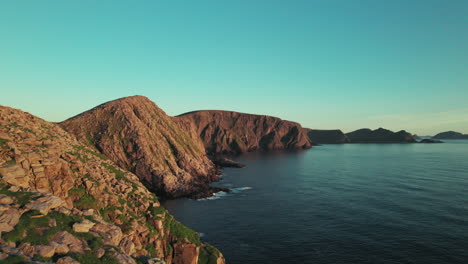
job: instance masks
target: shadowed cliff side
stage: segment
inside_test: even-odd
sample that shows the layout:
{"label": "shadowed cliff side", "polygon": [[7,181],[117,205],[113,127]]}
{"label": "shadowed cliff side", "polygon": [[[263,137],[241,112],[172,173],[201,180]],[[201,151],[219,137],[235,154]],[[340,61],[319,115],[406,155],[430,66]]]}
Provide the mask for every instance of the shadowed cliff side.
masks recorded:
{"label": "shadowed cliff side", "polygon": [[306,133],[313,144],[337,144],[350,143],[350,142],[347,136],[340,130],[320,130],[314,129],[304,128],[305,133]]}
{"label": "shadowed cliff side", "polygon": [[183,114],[175,118],[184,122],[188,121],[192,129],[196,131],[202,140],[208,153],[213,154],[237,154],[246,152],[291,149],[305,149],[311,147],[311,143],[300,124],[294,122],[282,120],[278,118],[269,116],[240,113],[236,112],[211,110],[207,111],[199,111]]}
{"label": "shadowed cliff side", "polygon": [[61,127],[77,137],[82,143],[95,148],[104,154],[121,167],[135,173],[150,190],[160,195],[171,198],[191,195],[209,189],[207,184],[218,179],[216,168],[206,155],[203,144],[195,133],[180,127],[179,122],[174,122],[173,118],[169,116],[154,103],[144,96],[132,96],[108,102],[60,123]]}
{"label": "shadowed cliff side", "polygon": [[12,108],[0,106],[0,263],[107,263],[134,264],[138,263],[179,264],[223,264],[224,260],[221,253],[213,247],[201,241],[198,234],[175,220],[160,204],[157,197],[141,184],[137,176],[121,168],[105,156],[81,143],[57,125]]}

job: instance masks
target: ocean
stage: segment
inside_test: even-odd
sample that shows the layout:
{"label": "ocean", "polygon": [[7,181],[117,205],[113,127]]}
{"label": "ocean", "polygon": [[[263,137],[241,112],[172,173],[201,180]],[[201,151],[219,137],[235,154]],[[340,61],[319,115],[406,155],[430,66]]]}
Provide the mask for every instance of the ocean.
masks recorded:
{"label": "ocean", "polygon": [[220,249],[225,256],[228,264],[309,263],[313,264],[332,263],[413,263],[424,264],[433,263],[444,264],[468,263],[468,140],[447,140],[442,144],[354,144],[317,146],[309,150],[296,152],[251,153],[232,158],[248,166],[242,169],[230,168],[224,169],[222,180],[212,185],[232,188],[232,193],[218,193],[213,197],[199,200],[181,199],[167,201],[163,204],[179,221],[201,233],[202,239]]}

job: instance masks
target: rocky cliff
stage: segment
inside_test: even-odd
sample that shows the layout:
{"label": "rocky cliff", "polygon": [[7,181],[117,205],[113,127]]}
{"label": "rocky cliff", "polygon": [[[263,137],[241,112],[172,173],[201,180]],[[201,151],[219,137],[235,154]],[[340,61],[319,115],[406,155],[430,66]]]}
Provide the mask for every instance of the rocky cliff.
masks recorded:
{"label": "rocky cliff", "polygon": [[70,133],[76,136],[80,142],[107,156],[119,166],[136,174],[148,189],[160,195],[171,198],[191,195],[209,189],[208,183],[218,179],[216,168],[206,155],[203,144],[196,133],[190,130],[184,122],[170,117],[154,103],[144,96],[132,96],[105,103],[79,115],[62,122],[60,126]]}
{"label": "rocky cliff", "polygon": [[439,139],[468,139],[468,134],[463,134],[458,132],[452,131],[448,131],[440,133],[439,133],[432,138]]}
{"label": "rocky cliff", "polygon": [[261,151],[291,149],[305,149],[311,147],[311,143],[300,124],[294,122],[282,120],[278,118],[264,115],[257,115],[226,111],[199,111],[187,113],[176,117],[179,121],[186,122],[187,129],[196,131],[202,140],[208,153],[213,154],[235,154],[253,151]]}
{"label": "rocky cliff", "polygon": [[[110,119],[110,123],[106,125],[93,118],[102,128],[102,134],[91,129],[88,139],[96,144],[82,144],[57,125],[48,122],[18,110],[0,106],[0,263],[51,263],[169,263],[180,264],[225,263],[222,254],[213,247],[201,241],[197,233],[176,221],[159,203],[157,197],[144,186],[136,175],[121,168],[106,156],[87,146],[105,146],[108,141],[105,131],[119,128],[120,122],[127,124],[129,117],[124,117],[120,111],[133,111],[134,115],[141,118],[135,126],[158,126],[154,123],[146,123],[144,115],[163,115],[154,109],[131,107],[125,110],[115,108],[113,112],[99,111],[92,114]],[[117,133],[121,140],[129,143],[122,145],[138,152],[140,146],[126,134]],[[170,134],[166,134],[167,142],[157,141],[162,144],[175,145],[176,150],[183,149],[176,140],[189,140],[181,138],[175,138]],[[131,133],[137,137],[148,131],[123,127],[123,131]],[[176,167],[167,160],[167,167],[174,169],[174,178],[178,172],[182,172],[183,163]],[[200,149],[195,145],[186,149],[195,153]],[[201,156],[197,162],[205,162],[210,168],[210,162]],[[157,123],[167,125],[165,118],[159,118]],[[192,168],[191,172],[205,173],[202,169]],[[101,106],[100,110],[111,106]],[[130,167],[139,165],[128,163]],[[118,152],[109,154],[119,156]],[[138,111],[149,111],[145,114]],[[155,170],[162,170],[156,166]],[[94,127],[91,123],[85,124]]]}
{"label": "rocky cliff", "polygon": [[412,143],[416,142],[416,141],[411,134],[403,130],[397,132],[393,132],[386,129],[380,128],[375,130],[367,129],[360,129],[346,134],[351,143]]}
{"label": "rocky cliff", "polygon": [[350,142],[347,136],[340,130],[323,130],[311,129],[305,128],[304,130],[313,144],[339,144],[348,143]]}

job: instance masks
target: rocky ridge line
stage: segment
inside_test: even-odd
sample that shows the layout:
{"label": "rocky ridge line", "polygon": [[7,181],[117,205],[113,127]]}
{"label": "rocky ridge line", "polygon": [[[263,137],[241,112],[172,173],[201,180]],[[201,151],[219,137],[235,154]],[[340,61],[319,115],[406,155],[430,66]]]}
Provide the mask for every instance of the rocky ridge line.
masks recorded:
{"label": "rocky ridge line", "polygon": [[0,106],[0,261],[15,263],[146,263],[188,264],[225,263],[222,254],[215,248],[201,241],[197,233],[176,221],[159,203],[157,197],[142,184],[137,176],[121,168],[99,152],[82,144],[58,126],[16,109]]}

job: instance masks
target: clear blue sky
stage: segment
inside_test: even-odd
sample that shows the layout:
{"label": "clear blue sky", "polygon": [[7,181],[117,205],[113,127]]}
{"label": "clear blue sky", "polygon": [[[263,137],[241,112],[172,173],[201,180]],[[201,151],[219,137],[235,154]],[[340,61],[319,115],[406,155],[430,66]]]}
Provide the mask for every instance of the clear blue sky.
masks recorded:
{"label": "clear blue sky", "polygon": [[342,128],[345,132],[364,127],[375,128],[384,127],[396,130],[405,129],[418,134],[429,134],[450,129],[468,133],[468,0],[309,0],[299,1],[251,0],[123,1],[111,0],[50,1],[17,0],[0,2],[0,104],[22,109],[50,121],[60,121],[112,99],[136,94],[148,96],[169,114],[176,115],[187,111],[203,109],[220,109],[272,115],[302,123],[306,128]]}

